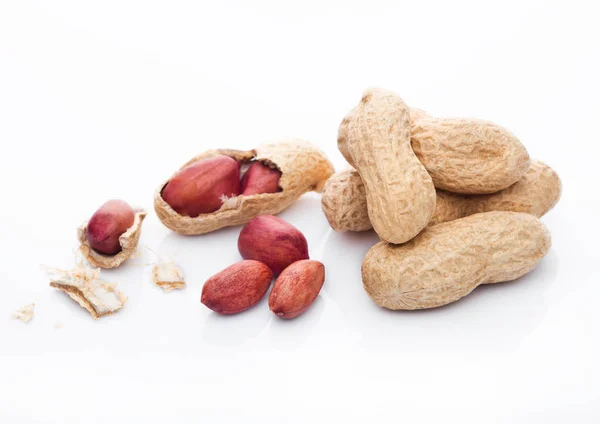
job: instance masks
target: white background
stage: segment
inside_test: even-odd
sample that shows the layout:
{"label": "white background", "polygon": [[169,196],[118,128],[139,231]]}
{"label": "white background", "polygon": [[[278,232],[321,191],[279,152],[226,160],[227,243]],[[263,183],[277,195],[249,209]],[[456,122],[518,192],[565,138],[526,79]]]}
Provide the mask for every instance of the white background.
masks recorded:
{"label": "white background", "polygon": [[[522,1],[297,2],[22,1],[0,1],[0,175],[3,182],[0,215],[0,423],[120,423],[379,422],[600,422],[600,380],[598,215],[600,84],[598,12],[594,1]],[[474,116],[498,122],[519,136],[533,157],[544,160],[561,174],[564,195],[558,206],[543,219],[553,234],[553,248],[537,269],[517,282],[482,287],[452,306],[421,312],[391,312],[378,308],[361,289],[360,262],[376,238],[374,234],[338,234],[329,229],[317,195],[306,195],[280,216],[299,227],[307,237],[312,258],[325,262],[327,278],[320,296],[305,316],[284,323],[269,312],[266,299],[245,313],[225,318],[213,313],[198,302],[204,280],[239,259],[236,244],[239,226],[198,237],[180,237],[162,226],[151,209],[155,187],[192,156],[212,147],[252,148],[265,141],[301,136],[321,146],[340,170],[345,164],[335,145],[338,123],[370,85],[396,90],[407,103],[439,116]],[[148,250],[118,270],[103,273],[104,279],[117,282],[130,299],[123,311],[97,322],[66,296],[50,288],[41,265],[68,268],[74,264],[75,228],[108,198],[121,198],[150,210],[143,227],[141,244],[177,261],[185,271],[188,288],[167,295],[150,282],[150,264],[157,258]],[[27,325],[9,318],[14,309],[35,301],[35,318]]]}

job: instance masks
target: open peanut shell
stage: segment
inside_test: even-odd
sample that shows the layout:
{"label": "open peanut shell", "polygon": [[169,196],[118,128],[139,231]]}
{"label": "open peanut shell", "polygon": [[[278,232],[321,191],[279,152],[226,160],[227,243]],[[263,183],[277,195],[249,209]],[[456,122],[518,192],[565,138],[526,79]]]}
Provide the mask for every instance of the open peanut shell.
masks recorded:
{"label": "open peanut shell", "polygon": [[80,245],[79,249],[84,257],[94,266],[104,268],[114,268],[119,266],[126,260],[135,254],[141,232],[142,222],[146,215],[146,211],[142,209],[135,209],[135,217],[133,225],[124,233],[119,238],[119,243],[122,249],[120,252],[114,255],[108,255],[100,253],[92,248],[89,244],[86,236],[87,222],[82,225],[78,228],[78,238]]}
{"label": "open peanut shell", "polygon": [[334,168],[324,153],[311,143],[300,140],[289,140],[281,142],[263,145],[253,150],[247,151],[224,149],[210,150],[195,157],[181,167],[181,169],[195,162],[219,155],[226,155],[244,163],[260,161],[282,172],[279,182],[281,192],[249,195],[241,195],[226,199],[220,209],[214,212],[192,217],[180,215],[167,204],[162,197],[162,192],[168,180],[161,184],[155,194],[154,205],[156,213],[163,224],[177,233],[188,235],[204,234],[224,227],[244,224],[256,216],[266,214],[275,215],[288,207],[305,192],[314,191],[320,192],[325,182],[334,173]]}

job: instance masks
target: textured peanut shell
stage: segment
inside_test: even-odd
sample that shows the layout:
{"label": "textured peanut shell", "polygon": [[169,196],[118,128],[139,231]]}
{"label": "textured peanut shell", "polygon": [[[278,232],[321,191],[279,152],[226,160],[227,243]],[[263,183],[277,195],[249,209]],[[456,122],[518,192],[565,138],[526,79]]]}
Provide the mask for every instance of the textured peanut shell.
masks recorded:
{"label": "textured peanut shell", "polygon": [[[353,161],[347,148],[348,130],[349,123],[354,117],[358,108],[358,106],[349,111],[343,119],[338,130],[338,148],[348,163],[353,166]],[[411,126],[416,124],[419,120],[431,117],[426,111],[416,108],[410,108],[409,110]]]}
{"label": "textured peanut shell", "polygon": [[228,199],[218,211],[193,217],[183,216],[174,211],[162,198],[161,193],[168,180],[163,183],[155,193],[154,204],[155,210],[162,223],[175,232],[187,235],[204,234],[224,227],[244,224],[256,216],[265,214],[274,215],[289,207],[296,199],[306,192],[313,191],[320,192],[325,182],[334,172],[334,168],[324,153],[311,143],[300,140],[290,140],[277,143],[263,145],[254,150],[244,151],[224,149],[210,150],[195,157],[182,166],[182,168],[198,161],[218,155],[225,155],[244,162],[258,160],[277,168],[282,172],[279,184],[282,190],[276,193],[268,193],[245,196],[241,195]]}
{"label": "textured peanut shell", "polygon": [[[494,194],[482,195],[462,195],[441,190],[436,191],[437,198],[435,211],[429,225],[450,221],[477,213],[492,211],[507,211],[522,212],[541,217],[556,205],[561,195],[561,182],[556,172],[547,165],[540,161],[533,161],[525,174],[518,182],[507,188]],[[364,231],[372,229],[368,215],[364,185],[357,171],[353,169],[348,169],[335,174],[327,181],[322,192],[322,208],[332,228],[337,231]]]}
{"label": "textured peanut shell", "polygon": [[100,253],[92,248],[89,244],[86,235],[87,222],[78,228],[78,239],[80,243],[79,249],[84,257],[95,267],[108,268],[114,268],[119,266],[126,260],[135,254],[141,233],[142,223],[147,213],[141,209],[136,209],[134,221],[133,225],[124,233],[119,238],[119,243],[122,249],[120,252],[114,255],[108,255]]}
{"label": "textured peanut shell", "polygon": [[435,209],[435,190],[431,178],[412,150],[410,143],[410,111],[400,97],[391,92],[380,89],[369,89],[364,94],[352,118],[348,124],[348,135],[345,141],[345,147],[364,183],[369,217],[374,229],[382,239],[392,243],[402,243],[411,239],[427,225]]}
{"label": "textured peanut shell", "polygon": [[417,121],[411,130],[411,141],[414,152],[430,174],[436,187],[441,189],[464,194],[488,194],[504,189],[518,181],[528,169],[530,162],[528,153],[517,137],[507,130],[491,122],[473,119],[446,119],[428,118]]}
{"label": "textured peanut shell", "polygon": [[413,310],[439,307],[459,300],[480,285],[514,280],[533,270],[540,260],[548,251],[551,245],[550,233],[536,217],[528,214],[513,212],[487,212],[432,226],[404,245],[397,246],[381,242],[370,248],[363,262],[362,275],[364,288],[375,303],[386,308],[396,310]]}

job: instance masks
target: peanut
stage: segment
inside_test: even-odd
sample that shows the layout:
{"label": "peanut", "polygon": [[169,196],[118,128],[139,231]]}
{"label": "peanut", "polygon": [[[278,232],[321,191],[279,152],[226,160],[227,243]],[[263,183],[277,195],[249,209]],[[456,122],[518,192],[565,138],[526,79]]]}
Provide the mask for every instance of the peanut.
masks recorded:
{"label": "peanut", "polygon": [[397,246],[380,242],[369,250],[362,264],[362,276],[364,288],[375,303],[385,308],[411,310],[439,307],[456,301],[467,295],[479,285],[515,280],[531,271],[548,251],[551,244],[550,234],[544,225],[533,215],[514,212],[486,212],[429,227],[407,244]]}
{"label": "peanut", "polygon": [[[556,171],[540,161],[533,161],[525,174],[518,182],[507,188],[494,194],[482,195],[462,195],[440,190],[436,191],[437,198],[435,211],[429,225],[449,221],[477,213],[492,211],[505,211],[524,212],[540,217],[547,213],[559,200],[561,193],[561,183]],[[332,228],[337,231],[365,231],[373,228],[369,220],[364,185],[357,171],[353,169],[349,169],[334,174],[326,183],[322,193],[322,208]]]}
{"label": "peanut", "polygon": [[94,214],[90,220],[78,228],[78,239],[80,243],[79,249],[82,254],[93,266],[105,268],[114,268],[119,266],[127,259],[135,254],[141,231],[142,222],[146,215],[146,211],[139,209],[134,210],[125,202],[121,200],[110,200],[101,206]]}
{"label": "peanut", "polygon": [[[354,118],[359,107],[357,106],[345,115],[338,129],[338,137],[337,141],[339,150],[342,154],[348,163],[354,167],[354,162],[347,148],[348,132],[349,124]],[[410,122],[411,127],[415,125],[419,120],[432,117],[426,111],[416,108],[409,108]]]}
{"label": "peanut", "polygon": [[257,216],[265,214],[277,214],[289,206],[305,192],[314,191],[320,192],[325,182],[334,171],[333,167],[323,152],[310,143],[299,140],[292,140],[273,144],[267,144],[250,151],[245,151],[222,149],[208,151],[193,158],[183,168],[209,158],[222,155],[228,156],[241,163],[260,162],[281,171],[278,185],[280,191],[273,193],[265,193],[235,196],[224,200],[219,209],[211,213],[200,214],[196,217],[181,215],[166,202],[162,194],[166,183],[162,184],[155,193],[154,204],[155,210],[162,223],[172,230],[182,234],[203,234],[225,227],[243,224]]}
{"label": "peanut", "polygon": [[281,176],[281,171],[272,168],[260,162],[254,162],[244,174],[241,183],[241,187],[242,195],[246,196],[251,195],[265,193],[275,193],[280,191],[279,184],[279,180]]}
{"label": "peanut", "polygon": [[101,253],[108,255],[114,255],[121,251],[122,249],[119,243],[119,237],[129,229],[133,224],[135,216],[133,209],[124,201],[115,199],[105,202],[92,216],[87,225],[86,233],[86,237],[91,247]]}
{"label": "peanut", "polygon": [[[424,111],[412,108],[410,112],[411,122],[411,146],[417,157],[430,174],[436,188],[464,194],[489,194],[506,188],[518,181],[528,168],[530,159],[526,150],[517,138],[507,130],[493,123],[481,120],[470,119],[433,118]],[[350,122],[354,119],[358,108],[354,108],[343,119],[338,131],[338,148],[350,165],[358,169],[347,149]]]}
{"label": "peanut", "polygon": [[278,275],[289,265],[300,260],[309,258],[307,242],[305,237],[297,228],[280,218],[270,215],[263,215],[252,219],[246,224],[240,233],[238,240],[238,248],[241,255],[244,259],[257,260],[267,265],[273,271],[274,275]]}
{"label": "peanut", "polygon": [[177,172],[166,185],[162,192],[162,197],[178,214],[192,217],[196,217],[201,214],[213,212],[222,207],[223,197],[237,196],[240,192],[240,163],[229,156],[220,155],[193,163]]}
{"label": "peanut", "polygon": [[228,267],[208,279],[203,286],[201,298],[201,303],[217,313],[224,314],[235,314],[246,310],[258,303],[268,290],[273,276],[272,271],[264,264],[260,262],[252,260],[244,260]]}
{"label": "peanut", "polygon": [[347,125],[347,137],[341,141],[340,151],[347,153],[364,181],[369,217],[375,230],[382,239],[392,243],[402,243],[411,239],[427,225],[435,209],[435,191],[431,178],[412,150],[410,143],[410,115],[409,110],[400,97],[393,93],[379,89],[370,89],[365,92]]}
{"label": "peanut", "polygon": [[324,265],[320,262],[312,260],[302,260],[294,263],[287,267],[276,280],[269,298],[269,307],[271,311],[281,318],[288,319],[294,318],[304,313],[317,297],[324,283],[325,273]]}
{"label": "peanut", "polygon": [[436,188],[464,194],[488,194],[504,189],[518,181],[528,169],[530,161],[527,151],[517,138],[507,130],[493,123],[475,119],[441,119],[429,118],[419,120],[411,129],[412,148],[431,176]]}

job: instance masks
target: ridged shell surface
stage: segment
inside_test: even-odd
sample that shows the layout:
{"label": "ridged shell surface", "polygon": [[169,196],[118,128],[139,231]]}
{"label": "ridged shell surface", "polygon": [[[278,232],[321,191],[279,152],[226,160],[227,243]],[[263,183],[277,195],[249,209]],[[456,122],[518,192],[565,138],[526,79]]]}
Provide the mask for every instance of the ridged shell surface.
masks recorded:
{"label": "ridged shell surface", "polygon": [[362,266],[363,285],[368,294],[379,306],[396,310],[408,310],[434,308],[454,302],[467,295],[479,285],[514,280],[531,271],[548,251],[551,245],[550,234],[541,221],[532,215],[513,212],[486,212],[429,227],[407,244],[395,245],[381,242],[369,249]]}
{"label": "ridged shell surface", "polygon": [[435,190],[431,178],[412,150],[410,143],[410,110],[398,95],[382,89],[369,89],[364,94],[353,116],[349,121],[346,148],[364,183],[370,220],[375,230],[382,239],[392,243],[403,243],[411,239],[427,225],[435,209]]}

